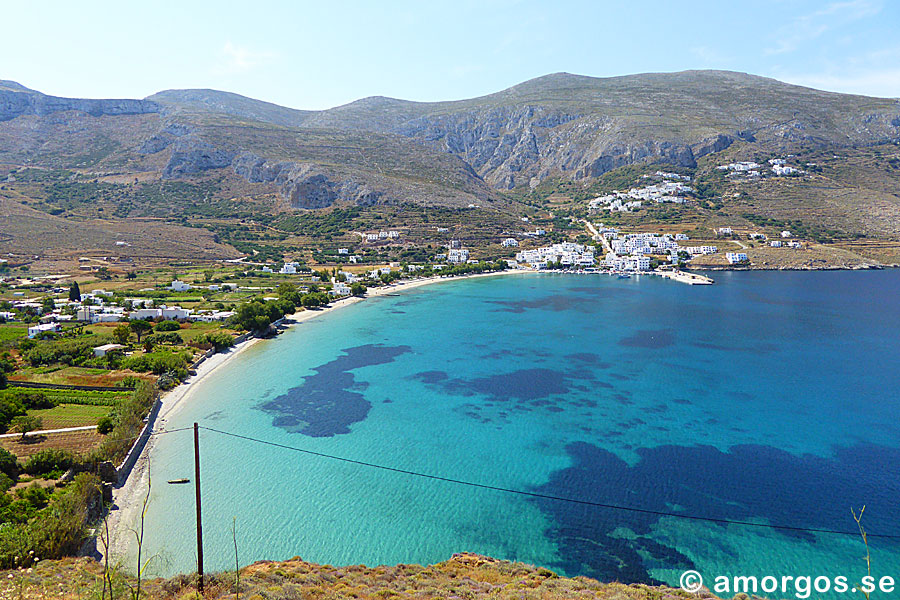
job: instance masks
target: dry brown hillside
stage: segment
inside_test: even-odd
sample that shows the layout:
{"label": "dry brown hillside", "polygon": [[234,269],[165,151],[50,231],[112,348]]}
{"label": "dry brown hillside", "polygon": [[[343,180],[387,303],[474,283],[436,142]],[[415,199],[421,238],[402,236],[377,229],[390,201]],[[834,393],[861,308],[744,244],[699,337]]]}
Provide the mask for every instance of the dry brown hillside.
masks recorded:
{"label": "dry brown hillside", "polygon": [[[239,598],[252,599],[342,599],[429,598],[542,600],[567,599],[644,600],[672,600],[684,598],[717,598],[709,593],[689,594],[681,590],[637,584],[603,583],[585,577],[563,578],[546,569],[518,563],[512,563],[472,554],[457,554],[447,561],[426,567],[417,565],[336,567],[309,563],[296,558],[283,562],[258,562],[240,570]],[[0,598],[103,598],[103,567],[89,558],[42,562],[31,571],[0,572]],[[158,579],[142,583],[142,597],[154,599],[196,598],[196,576],[178,576],[168,580]],[[205,599],[237,599],[236,579],[234,571],[216,574],[207,579]],[[114,577],[114,598],[133,598],[136,581],[130,578]]]}

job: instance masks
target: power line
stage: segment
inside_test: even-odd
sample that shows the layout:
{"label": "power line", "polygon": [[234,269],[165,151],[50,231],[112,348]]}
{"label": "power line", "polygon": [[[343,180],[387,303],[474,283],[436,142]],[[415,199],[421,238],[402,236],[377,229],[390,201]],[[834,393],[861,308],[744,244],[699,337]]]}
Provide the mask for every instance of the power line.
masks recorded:
{"label": "power line", "polygon": [[[736,525],[808,533],[816,533],[859,536],[859,532],[769,524],[664,511],[557,496],[456,479],[347,458],[295,447],[266,440],[220,430],[204,426],[199,428],[223,435],[318,457],[366,467],[454,484],[547,500],[565,502],[582,505],[663,517],[667,517],[729,525]],[[867,538],[900,539],[900,535],[867,533]]]}
{"label": "power line", "polygon": [[[178,432],[185,431],[193,429],[192,425],[187,427],[183,427],[174,429],[165,430],[153,431],[149,432],[149,436],[155,436]],[[136,436],[139,437],[141,436]]]}

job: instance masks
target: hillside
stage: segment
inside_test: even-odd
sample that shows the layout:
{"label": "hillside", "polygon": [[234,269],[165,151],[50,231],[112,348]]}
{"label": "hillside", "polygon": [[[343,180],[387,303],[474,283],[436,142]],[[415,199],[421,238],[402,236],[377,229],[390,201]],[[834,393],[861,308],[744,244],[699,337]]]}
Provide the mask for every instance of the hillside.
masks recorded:
{"label": "hillside", "polygon": [[[248,598],[355,598],[360,599],[407,598],[532,599],[551,600],[590,599],[613,600],[674,600],[678,598],[717,598],[709,593],[691,594],[675,589],[637,584],[601,583],[585,577],[563,578],[546,569],[469,554],[458,554],[449,560],[431,566],[407,565],[372,567],[359,566],[337,567],[308,563],[297,558],[284,562],[259,562],[241,569],[239,595]],[[0,595],[24,600],[51,597],[69,599],[101,597],[103,570],[101,565],[89,559],[41,562],[32,570],[0,574]],[[184,575],[167,580],[143,581],[142,592],[148,599],[194,598],[195,576]],[[237,598],[235,571],[214,574],[207,579],[205,599]],[[135,587],[134,579],[114,575],[114,597],[130,597]]]}
{"label": "hillside", "polygon": [[[423,233],[431,226],[458,227],[454,234],[477,246],[515,229],[519,217],[543,218],[551,229],[554,217],[587,217],[587,200],[610,189],[628,189],[659,168],[674,169],[699,181],[698,193],[680,208],[651,206],[610,219],[627,227],[679,223],[689,230],[710,230],[721,225],[752,227],[764,222],[776,226],[798,220],[814,242],[835,244],[851,258],[830,264],[900,263],[900,101],[820,91],[747,74],[721,71],[687,71],[598,78],[559,73],[537,78],[487,96],[452,102],[415,102],[375,96],[323,111],[297,110],[217,90],[165,90],[143,100],[81,100],[48,96],[11,81],[0,81],[0,197],[64,219],[156,219],[208,229],[242,252],[265,247],[282,254],[317,239],[350,244],[350,233],[383,223]],[[801,177],[748,180],[721,177],[715,167],[736,160],[766,161],[777,157],[806,172]],[[339,236],[323,237],[321,220],[340,221]],[[352,220],[332,213],[358,208],[363,212]],[[14,226],[9,244],[0,249],[14,252],[19,246]],[[438,241],[425,235],[406,240],[415,245]],[[296,214],[303,227],[280,227]]]}

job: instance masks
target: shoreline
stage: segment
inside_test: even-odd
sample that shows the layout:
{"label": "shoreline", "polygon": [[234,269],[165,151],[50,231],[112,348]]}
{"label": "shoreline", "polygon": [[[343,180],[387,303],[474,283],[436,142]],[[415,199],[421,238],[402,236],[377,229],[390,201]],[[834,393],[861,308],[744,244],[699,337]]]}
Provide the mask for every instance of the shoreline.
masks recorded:
{"label": "shoreline", "polygon": [[[118,487],[114,489],[112,509],[108,513],[107,522],[110,534],[110,563],[116,564],[127,558],[131,543],[128,533],[130,528],[135,525],[150,483],[149,456],[157,439],[151,434],[127,479]],[[153,434],[165,429],[167,421],[189,402],[198,389],[198,385],[251,347],[268,338],[252,337],[237,344],[226,352],[214,354],[196,368],[196,374],[188,377],[184,382],[160,396],[161,407],[152,429]],[[350,296],[334,301],[324,308],[312,310],[304,309],[285,316],[284,325],[285,329],[368,299],[388,295],[442,282],[457,281],[485,277],[533,273],[538,272],[520,269],[449,277],[436,276],[405,281],[370,289],[365,296],[357,297]],[[102,547],[97,540],[95,556],[103,557]]]}

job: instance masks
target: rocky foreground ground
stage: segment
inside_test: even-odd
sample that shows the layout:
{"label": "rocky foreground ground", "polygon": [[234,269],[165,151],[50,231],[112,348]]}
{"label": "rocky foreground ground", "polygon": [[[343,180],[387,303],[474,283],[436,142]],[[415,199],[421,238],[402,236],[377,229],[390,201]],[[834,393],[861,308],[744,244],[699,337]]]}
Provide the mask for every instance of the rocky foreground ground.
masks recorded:
{"label": "rocky foreground ground", "polygon": [[[312,564],[296,558],[283,562],[258,562],[240,569],[239,582],[234,571],[207,576],[205,599],[289,599],[293,600],[350,598],[359,599],[412,598],[553,600],[560,599],[651,600],[672,600],[684,598],[714,599],[713,594],[692,594],[676,589],[635,584],[603,583],[584,577],[564,578],[546,569],[518,563],[512,563],[472,554],[457,554],[447,561],[426,567],[417,565],[336,567]],[[113,574],[113,594],[104,588],[104,567],[89,558],[41,561],[31,569],[0,572],[0,599],[62,598],[135,598],[137,582],[134,578]],[[177,599],[196,598],[196,576],[181,575],[170,579],[157,579],[141,582],[141,597],[153,599]]]}

